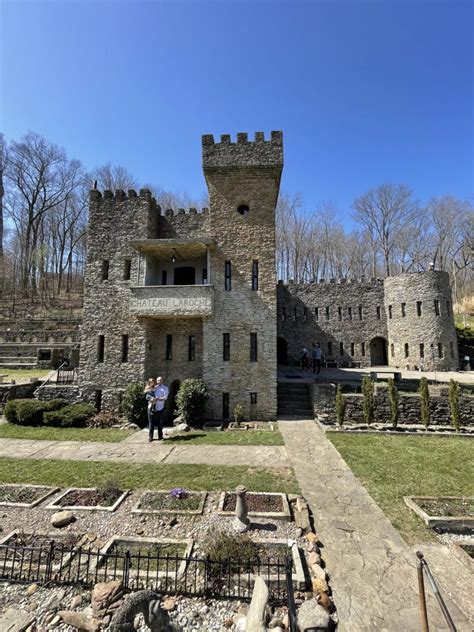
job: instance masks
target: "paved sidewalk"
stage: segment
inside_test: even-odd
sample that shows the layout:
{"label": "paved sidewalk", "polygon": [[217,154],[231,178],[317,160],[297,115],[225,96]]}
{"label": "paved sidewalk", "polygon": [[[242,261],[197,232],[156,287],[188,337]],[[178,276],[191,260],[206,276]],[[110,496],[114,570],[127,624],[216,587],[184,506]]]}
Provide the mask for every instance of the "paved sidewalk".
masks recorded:
{"label": "paved sidewalk", "polygon": [[[322,550],[340,619],[339,632],[419,632],[420,627],[415,555],[370,496],[314,421],[279,421],[279,428],[284,438],[301,489],[313,512],[316,529],[324,546]],[[435,600],[427,586],[430,624],[430,632],[440,632],[448,629]],[[448,607],[459,632],[472,632],[472,626],[463,612],[448,598]]]}
{"label": "paved sidewalk", "polygon": [[164,442],[160,444],[156,442],[148,443],[146,433],[134,433],[134,441],[125,440],[117,443],[5,439],[0,439],[0,457],[89,461],[105,461],[147,463],[168,463],[222,465],[245,465],[257,467],[289,467],[290,463],[285,446],[188,445],[181,445]]}

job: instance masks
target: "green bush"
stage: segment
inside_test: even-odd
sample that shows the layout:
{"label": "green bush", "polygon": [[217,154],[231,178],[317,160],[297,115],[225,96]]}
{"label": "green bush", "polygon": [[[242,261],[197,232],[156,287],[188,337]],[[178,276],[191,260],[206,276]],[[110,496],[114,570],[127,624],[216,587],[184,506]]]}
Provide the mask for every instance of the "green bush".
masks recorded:
{"label": "green bush", "polygon": [[17,405],[16,412],[18,425],[27,426],[37,426],[41,425],[45,408],[45,402],[32,399],[30,400],[20,400]]}
{"label": "green bush", "polygon": [[398,402],[398,390],[396,386],[393,378],[388,378],[388,396],[390,408],[390,419],[393,429],[397,427],[399,415]]}
{"label": "green bush", "polygon": [[362,380],[363,408],[364,421],[369,425],[374,421],[374,384],[369,376],[364,376]]}
{"label": "green bush", "polygon": [[456,432],[460,432],[460,411],[459,407],[460,393],[460,384],[451,378],[449,385],[448,395],[451,414],[451,420]]}
{"label": "green bush", "polygon": [[43,424],[47,426],[61,427],[65,428],[72,427],[80,428],[86,426],[90,417],[95,413],[95,408],[91,404],[83,403],[79,403],[75,404],[70,404],[63,407],[59,410],[45,412],[43,416]]}
{"label": "green bush", "polygon": [[123,394],[120,410],[122,414],[126,417],[129,423],[133,423],[141,427],[146,427],[148,422],[147,415],[147,407],[148,403],[145,396],[144,389],[144,385],[140,383],[132,383],[128,385]]}
{"label": "green bush", "polygon": [[58,399],[54,399],[46,402],[44,402],[45,412],[56,411],[61,409],[68,405],[68,403],[66,400]]}
{"label": "green bush", "polygon": [[422,377],[420,380],[419,390],[420,398],[420,410],[421,420],[424,426],[428,428],[430,421],[430,399],[429,392],[428,381],[426,377]]}
{"label": "green bush", "polygon": [[344,396],[342,392],[341,384],[338,384],[336,388],[335,404],[337,424],[342,428],[344,421],[346,405],[346,401]]}
{"label": "green bush", "polygon": [[181,415],[183,422],[195,427],[201,427],[204,421],[205,404],[208,397],[208,392],[205,384],[201,379],[188,378],[183,381],[176,397],[176,403],[179,415]]}
{"label": "green bush", "polygon": [[4,409],[3,413],[8,423],[14,424],[18,424],[17,408],[19,403],[24,400],[17,399],[9,400],[6,405]]}
{"label": "green bush", "polygon": [[211,560],[223,564],[233,561],[242,560],[256,560],[259,556],[259,550],[258,546],[249,536],[245,534],[218,532],[211,529],[204,544],[204,554],[208,556]]}

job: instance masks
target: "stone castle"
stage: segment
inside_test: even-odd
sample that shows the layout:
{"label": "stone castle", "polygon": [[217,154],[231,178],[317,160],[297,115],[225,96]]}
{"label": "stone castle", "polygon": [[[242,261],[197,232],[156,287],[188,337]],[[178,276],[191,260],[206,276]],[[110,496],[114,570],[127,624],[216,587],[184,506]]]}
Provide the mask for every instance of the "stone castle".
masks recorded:
{"label": "stone castle", "polygon": [[199,212],[195,209],[161,210],[149,191],[91,191],[79,380],[80,391],[102,408],[118,406],[123,389],[131,382],[143,382],[150,376],[162,375],[171,389],[171,401],[184,378],[203,378],[209,389],[208,417],[217,419],[228,418],[239,402],[247,419],[274,419],[277,413],[277,364],[297,363],[302,347],[319,341],[328,364],[369,366],[377,365],[444,370],[457,368],[458,358],[448,274],[435,271],[402,275],[381,280],[336,282],[332,280],[311,284],[277,283],[275,268],[275,213],[283,164],[283,132],[272,132],[269,141],[258,131],[250,142],[246,134],[238,134],[236,143],[226,134],[217,143],[211,134],[202,137],[202,165],[209,192],[210,207]]}

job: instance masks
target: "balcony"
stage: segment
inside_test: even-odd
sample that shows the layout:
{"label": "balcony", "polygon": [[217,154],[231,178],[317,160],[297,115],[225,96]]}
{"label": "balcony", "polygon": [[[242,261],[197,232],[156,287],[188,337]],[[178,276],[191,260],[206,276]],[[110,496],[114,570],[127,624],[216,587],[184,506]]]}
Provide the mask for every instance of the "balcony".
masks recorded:
{"label": "balcony", "polygon": [[131,287],[131,294],[129,310],[131,314],[138,316],[158,318],[182,317],[207,318],[212,316],[214,302],[213,287],[209,285],[158,285],[154,286],[141,286]]}

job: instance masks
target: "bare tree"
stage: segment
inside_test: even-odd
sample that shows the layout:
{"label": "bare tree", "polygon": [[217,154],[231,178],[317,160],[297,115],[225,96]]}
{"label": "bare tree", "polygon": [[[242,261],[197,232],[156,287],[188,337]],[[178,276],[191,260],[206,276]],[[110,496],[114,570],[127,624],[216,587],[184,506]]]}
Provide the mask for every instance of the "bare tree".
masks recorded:
{"label": "bare tree", "polygon": [[3,134],[0,133],[0,264],[1,266],[4,254],[4,221],[3,200],[5,192],[4,185],[4,173],[6,165],[7,159],[7,151],[6,142]]}
{"label": "bare tree", "polygon": [[392,255],[400,235],[404,229],[413,219],[418,209],[418,205],[412,196],[412,191],[405,185],[383,184],[355,200],[353,204],[354,212],[354,219],[365,228],[373,241],[378,244],[383,257],[385,273],[390,277]]}
{"label": "bare tree", "polygon": [[91,181],[97,180],[97,187],[101,190],[109,190],[114,191],[118,189],[121,189],[125,191],[138,188],[138,183],[134,176],[123,165],[113,165],[109,162],[94,169],[91,175]]}

